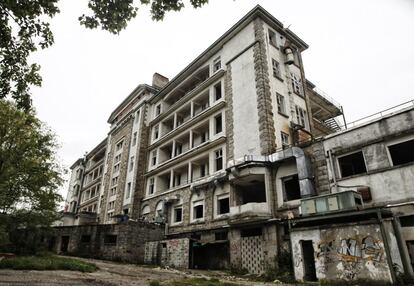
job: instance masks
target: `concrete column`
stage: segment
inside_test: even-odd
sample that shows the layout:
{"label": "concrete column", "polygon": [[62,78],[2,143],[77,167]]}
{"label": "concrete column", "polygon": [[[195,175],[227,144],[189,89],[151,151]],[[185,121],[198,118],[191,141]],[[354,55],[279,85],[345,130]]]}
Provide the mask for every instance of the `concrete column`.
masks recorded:
{"label": "concrete column", "polygon": [[174,113],[173,125],[173,129],[177,128],[177,113]]}
{"label": "concrete column", "polygon": [[175,157],[176,154],[175,153],[176,142],[177,141],[173,140],[172,151],[172,158]]}
{"label": "concrete column", "polygon": [[171,189],[173,187],[174,173],[173,169],[171,169],[170,174],[170,178],[169,189]]}
{"label": "concrete column", "polygon": [[190,161],[188,164],[188,183],[192,182],[192,164]]}
{"label": "concrete column", "polygon": [[194,115],[194,101],[191,101],[190,108],[190,117],[191,119]]}
{"label": "concrete column", "polygon": [[189,149],[192,149],[193,147],[193,130],[191,129],[189,133]]}

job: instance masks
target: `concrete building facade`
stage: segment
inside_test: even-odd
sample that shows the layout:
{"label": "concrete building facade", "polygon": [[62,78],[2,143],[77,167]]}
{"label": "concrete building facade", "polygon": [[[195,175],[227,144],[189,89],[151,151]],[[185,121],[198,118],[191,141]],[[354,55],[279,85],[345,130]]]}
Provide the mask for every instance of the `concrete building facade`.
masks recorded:
{"label": "concrete building facade", "polygon": [[[297,280],[309,281],[326,280],[356,280],[369,279],[395,282],[398,274],[392,265],[398,265],[407,276],[412,274],[410,255],[414,254],[411,207],[414,173],[412,151],[414,123],[410,107],[351,128],[343,128],[336,117],[343,114],[342,107],[315,87],[305,76],[301,53],[308,48],[307,44],[261,7],[257,6],[225,33],[182,71],[170,81],[155,73],[152,85],[141,84],[116,108],[109,118],[110,130],[107,137],[94,152],[99,160],[95,165],[101,172],[94,182],[84,183],[81,196],[77,199],[73,192],[78,183],[76,172],[82,170],[84,178],[95,172],[78,161],[73,165],[66,210],[75,213],[92,210],[96,217],[95,224],[143,223],[162,226],[162,239],[145,240],[144,262],[188,268],[246,270],[257,275],[271,269],[278,269],[278,258],[287,252],[292,261],[292,270]],[[91,199],[92,184],[100,185],[99,195]]]}

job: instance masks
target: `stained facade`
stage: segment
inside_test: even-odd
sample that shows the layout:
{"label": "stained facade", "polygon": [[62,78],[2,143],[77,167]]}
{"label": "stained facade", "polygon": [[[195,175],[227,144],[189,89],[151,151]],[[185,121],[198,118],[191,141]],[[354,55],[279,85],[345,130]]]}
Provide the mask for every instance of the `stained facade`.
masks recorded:
{"label": "stained facade", "polygon": [[[66,225],[142,223],[164,226],[162,239],[145,240],[144,262],[188,268],[237,269],[259,274],[268,268],[277,269],[277,257],[283,253],[291,255],[293,272],[297,280],[313,281],[327,279],[396,281],[397,275],[392,265],[396,264],[408,275],[413,272],[409,255],[413,250],[411,227],[411,197],[414,178],[413,159],[411,155],[403,156],[413,145],[413,108],[409,107],[372,121],[346,128],[337,120],[343,113],[341,106],[317,89],[305,76],[301,53],[308,48],[307,44],[261,7],[257,6],[170,81],[159,74],[154,74],[152,85],[141,84],[113,111],[108,120],[110,128],[107,138],[85,158],[73,164],[65,217]],[[91,198],[93,184],[99,185],[99,195]],[[82,214],[94,219],[75,220]],[[92,172],[92,181],[83,182]],[[82,191],[74,192],[79,184]]]}

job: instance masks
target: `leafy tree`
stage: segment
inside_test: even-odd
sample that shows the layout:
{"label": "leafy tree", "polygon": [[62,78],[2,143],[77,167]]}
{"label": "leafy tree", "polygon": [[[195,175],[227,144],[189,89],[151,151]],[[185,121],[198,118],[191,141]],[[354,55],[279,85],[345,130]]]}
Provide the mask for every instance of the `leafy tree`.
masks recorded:
{"label": "leafy tree", "polygon": [[0,98],[0,218],[0,240],[0,244],[16,241],[15,236],[16,230],[23,228],[27,230],[36,229],[40,226],[49,226],[57,217],[57,207],[62,198],[56,191],[63,184],[62,169],[56,158],[57,143],[54,134],[37,118],[32,110],[25,112],[17,108],[16,104]]}
{"label": "leafy tree", "polygon": [[[28,59],[29,55],[37,50],[46,48],[53,44],[54,40],[48,21],[59,12],[58,0],[0,0],[0,99],[11,97],[16,103],[18,108],[28,111],[31,107],[30,85],[41,86],[42,79],[39,73],[40,67],[37,63],[29,64]],[[125,29],[129,21],[137,16],[138,6],[143,5],[150,5],[153,20],[162,20],[166,12],[173,11],[180,11],[184,6],[183,0],[89,0],[88,6],[92,12],[91,16],[83,15],[79,17],[80,24],[92,29],[98,27],[111,33],[116,34]],[[200,7],[208,2],[208,0],[188,0],[194,8]]]}

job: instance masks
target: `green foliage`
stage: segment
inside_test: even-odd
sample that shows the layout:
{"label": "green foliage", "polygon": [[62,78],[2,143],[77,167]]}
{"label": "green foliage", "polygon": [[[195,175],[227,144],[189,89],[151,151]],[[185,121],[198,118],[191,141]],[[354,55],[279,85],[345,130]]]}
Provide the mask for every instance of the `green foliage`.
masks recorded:
{"label": "green foliage", "polygon": [[0,269],[4,268],[8,268],[18,270],[69,270],[85,272],[92,272],[97,270],[97,266],[94,264],[81,261],[76,259],[63,257],[44,255],[46,256],[24,256],[4,259],[0,261]]}
{"label": "green foliage", "polygon": [[161,286],[161,284],[158,280],[154,280],[149,282],[149,286]]}
{"label": "green foliage", "polygon": [[[37,64],[28,62],[28,57],[35,51],[49,47],[55,41],[48,21],[60,12],[58,6],[58,0],[33,0],[29,1],[1,0],[0,5],[0,99],[11,98],[15,101],[18,107],[26,111],[30,109],[32,104],[30,90],[31,86],[41,86],[42,80],[39,71],[41,67]],[[185,6],[182,0],[98,0],[89,0],[88,5],[92,12],[90,16],[83,15],[79,17],[80,24],[88,28],[93,29],[98,27],[111,33],[116,34],[126,28],[129,21],[136,17],[139,5],[150,5],[152,18],[157,21],[163,19],[167,11],[179,11]],[[190,4],[196,9],[209,2],[207,0],[189,0]]]}
{"label": "green foliage", "polygon": [[54,134],[37,119],[33,111],[24,112],[18,109],[16,104],[0,99],[0,147],[0,246],[12,242],[15,246],[19,245],[23,248],[26,243],[30,254],[37,246],[32,239],[41,237],[46,228],[57,218],[57,205],[62,198],[56,191],[63,183],[61,166],[57,163],[56,154],[57,145]]}

